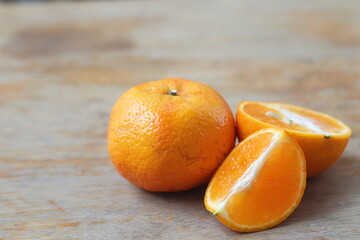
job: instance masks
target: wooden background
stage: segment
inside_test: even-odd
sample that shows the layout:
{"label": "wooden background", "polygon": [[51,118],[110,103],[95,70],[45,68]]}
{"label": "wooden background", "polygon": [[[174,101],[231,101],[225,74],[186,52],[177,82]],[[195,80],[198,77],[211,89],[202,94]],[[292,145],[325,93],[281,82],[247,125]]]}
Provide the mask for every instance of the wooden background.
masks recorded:
{"label": "wooden background", "polygon": [[[360,239],[360,16],[360,2],[355,0],[291,1],[140,1],[41,3],[17,5],[0,4],[0,239],[308,239],[313,240],[346,239]],[[127,89],[135,85],[165,77],[183,77],[207,84],[222,94],[234,110],[240,100],[278,101],[295,104],[328,113],[340,119],[353,129],[353,136],[344,154],[335,166],[320,176],[309,180],[305,195],[298,209],[284,222],[271,230],[250,234],[237,233],[221,225],[203,206],[204,187],[181,193],[150,193],[131,185],[117,174],[108,158],[106,146],[106,130],[110,110],[117,98]]]}

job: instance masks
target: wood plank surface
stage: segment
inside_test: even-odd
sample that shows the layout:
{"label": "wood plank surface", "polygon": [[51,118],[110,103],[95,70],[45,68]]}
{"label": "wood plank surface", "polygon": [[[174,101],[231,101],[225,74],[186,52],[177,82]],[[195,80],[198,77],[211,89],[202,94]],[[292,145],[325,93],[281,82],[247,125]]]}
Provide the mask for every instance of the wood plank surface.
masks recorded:
{"label": "wood plank surface", "polygon": [[[130,1],[68,2],[0,5],[0,239],[268,239],[309,239],[313,240],[346,239],[360,239],[360,2],[355,0],[305,1],[145,1]],[[277,101],[290,103],[321,111],[339,118],[353,129],[353,136],[343,156],[331,169],[317,177],[310,179],[303,199],[297,210],[285,221],[273,229],[251,234],[241,234],[224,227],[203,206],[204,187],[181,193],[150,193],[135,187],[119,176],[110,163],[106,147],[106,131],[110,110],[117,98],[130,87],[148,81],[160,79],[165,77],[183,77],[207,84],[222,94],[234,111],[238,102],[242,100]]]}

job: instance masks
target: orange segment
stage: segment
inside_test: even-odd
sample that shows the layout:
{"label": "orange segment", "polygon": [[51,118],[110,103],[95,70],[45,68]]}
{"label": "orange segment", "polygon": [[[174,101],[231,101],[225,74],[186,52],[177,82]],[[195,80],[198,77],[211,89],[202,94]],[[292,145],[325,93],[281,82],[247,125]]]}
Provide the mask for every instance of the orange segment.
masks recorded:
{"label": "orange segment", "polygon": [[304,132],[308,133],[323,134],[340,134],[344,132],[343,124],[336,120],[330,117],[323,114],[308,110],[302,108],[284,104],[276,103],[266,103],[250,102],[246,104],[245,103],[242,110],[247,114],[251,116],[260,121],[264,122],[283,128],[287,130]]}
{"label": "orange segment", "polygon": [[286,130],[289,135],[296,139],[302,148],[306,158],[307,164],[307,174],[309,178],[322,172],[334,164],[341,155],[347,144],[351,134],[351,129],[340,121],[328,115],[319,112],[291,105],[279,103],[270,103],[245,101],[239,103],[236,116],[238,136],[240,140],[244,139],[251,134],[263,128],[276,127]]}
{"label": "orange segment", "polygon": [[[233,186],[236,182],[256,159],[260,158],[262,153],[266,150],[273,136],[273,134],[269,132],[261,135],[261,138],[249,138],[247,144],[243,146],[244,148],[242,155],[232,157],[233,155],[228,156],[226,162],[222,163],[221,170],[218,170],[218,178],[222,180],[213,182],[213,187],[216,191],[211,191],[211,195],[216,201],[221,201],[225,198],[228,193],[229,186]],[[232,171],[232,177],[228,179],[228,173]]]}
{"label": "orange segment", "polygon": [[229,227],[237,231],[244,232],[251,232],[263,230],[274,226],[282,221],[292,213],[299,203],[303,195],[306,183],[306,165],[302,150],[297,143],[288,136],[284,131],[275,129],[265,129],[254,134],[239,144],[230,154],[217,171],[210,183],[207,189],[205,197],[205,206],[210,212],[214,213],[220,222]]}
{"label": "orange segment", "polygon": [[210,183],[206,193],[205,202],[208,210],[215,213],[219,219],[226,225],[238,231],[252,231],[261,230],[270,227],[286,218],[297,205],[301,198],[305,185],[305,180],[306,176],[304,159],[300,147],[282,131],[273,129],[268,129],[259,132],[251,136],[247,139],[239,144],[228,157],[218,170]]}

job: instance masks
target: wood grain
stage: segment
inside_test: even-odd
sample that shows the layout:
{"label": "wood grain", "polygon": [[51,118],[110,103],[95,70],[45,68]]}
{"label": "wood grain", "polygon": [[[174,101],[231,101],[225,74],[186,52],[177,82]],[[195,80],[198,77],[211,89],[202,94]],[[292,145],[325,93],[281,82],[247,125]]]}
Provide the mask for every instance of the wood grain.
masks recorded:
{"label": "wood grain", "polygon": [[[146,1],[43,3],[0,6],[0,239],[317,239],[360,239],[360,205],[360,6],[358,1],[261,1]],[[347,123],[353,130],[353,136],[346,151],[336,165],[322,175],[309,180],[305,195],[299,207],[285,222],[270,230],[252,234],[241,234],[230,230],[220,224],[203,206],[204,187],[181,193],[148,193],[128,183],[115,172],[108,158],[106,147],[106,131],[109,111],[116,100],[128,87],[169,76],[188,78],[207,84],[221,93],[234,110],[240,100],[278,101],[295,104],[328,113]]]}

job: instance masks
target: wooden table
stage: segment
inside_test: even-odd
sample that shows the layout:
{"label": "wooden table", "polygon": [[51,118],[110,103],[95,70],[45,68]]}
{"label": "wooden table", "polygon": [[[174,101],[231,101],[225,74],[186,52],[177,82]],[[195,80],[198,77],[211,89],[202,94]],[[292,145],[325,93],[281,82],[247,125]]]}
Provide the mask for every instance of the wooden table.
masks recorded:
{"label": "wooden table", "polygon": [[[226,239],[360,239],[360,41],[360,1],[295,1],[180,1],[144,1],[41,3],[0,6],[0,239]],[[353,129],[353,136],[345,152],[336,165],[321,175],[309,180],[305,195],[299,207],[285,222],[270,230],[251,234],[243,234],[232,231],[218,222],[203,206],[204,187],[182,193],[150,193],[131,185],[117,174],[108,158],[106,144],[106,130],[110,110],[117,98],[127,89],[135,85],[169,76],[192,79],[211,86],[223,95],[234,111],[238,102],[244,100],[277,101],[291,103],[325,112],[342,120]]]}

